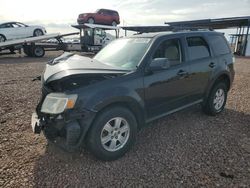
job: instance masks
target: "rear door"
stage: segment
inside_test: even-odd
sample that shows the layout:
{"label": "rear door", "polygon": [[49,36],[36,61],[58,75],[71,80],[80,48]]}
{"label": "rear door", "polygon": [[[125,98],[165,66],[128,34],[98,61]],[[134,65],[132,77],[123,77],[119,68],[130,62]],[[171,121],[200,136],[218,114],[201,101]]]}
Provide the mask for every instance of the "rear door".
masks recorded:
{"label": "rear door", "polygon": [[2,24],[0,30],[1,34],[3,34],[6,38],[7,40],[12,39],[14,38],[12,37],[15,37],[14,29],[11,23],[5,23],[7,24]]}
{"label": "rear door", "polygon": [[215,33],[217,34],[212,33],[214,34],[209,34],[208,37],[209,40],[208,41],[212,47],[212,50],[214,55],[217,59],[218,61],[218,65],[217,65],[218,71],[220,71],[219,67],[222,67],[226,65],[231,64],[233,63],[232,58],[232,53],[228,43],[223,35],[221,34]]}
{"label": "rear door", "polygon": [[158,45],[153,52],[148,64],[152,62],[153,59],[158,58],[167,58],[170,62],[170,68],[166,70],[161,70],[156,72],[152,72],[145,75],[144,79],[145,95],[145,102],[147,113],[148,119],[151,119],[161,115],[179,107],[186,105],[190,102],[188,97],[191,90],[188,77],[189,67],[185,61],[184,52],[182,46],[182,40],[179,38],[170,38],[172,39],[159,40],[162,41]]}
{"label": "rear door", "polygon": [[107,11],[105,10],[100,10],[100,14],[101,14],[99,22],[103,23],[104,24],[109,24],[110,23],[109,20],[109,15]]}
{"label": "rear door", "polygon": [[212,73],[216,66],[217,60],[216,58],[212,56],[211,49],[209,46],[205,36],[202,34],[188,34],[190,35],[186,36],[185,43],[185,47],[187,54],[187,63],[188,63],[190,67],[190,71],[189,80],[192,85],[192,92],[190,96],[190,100],[193,101],[203,99],[203,95],[207,86],[210,77],[211,77]]}

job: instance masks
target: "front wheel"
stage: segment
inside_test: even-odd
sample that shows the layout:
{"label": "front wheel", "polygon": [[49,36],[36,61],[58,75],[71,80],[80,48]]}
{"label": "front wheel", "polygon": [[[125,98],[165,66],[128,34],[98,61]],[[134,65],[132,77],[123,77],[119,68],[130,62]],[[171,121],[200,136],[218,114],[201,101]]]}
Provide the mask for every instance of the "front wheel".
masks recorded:
{"label": "front wheel", "polygon": [[7,41],[6,40],[6,37],[5,36],[0,34],[0,43],[3,42]]}
{"label": "front wheel", "polygon": [[88,23],[93,24],[95,23],[95,20],[93,18],[89,18],[88,21]]}
{"label": "front wheel", "polygon": [[205,104],[203,106],[203,110],[206,114],[210,115],[214,115],[213,116],[222,112],[226,104],[227,97],[227,93],[228,91],[225,83],[223,82],[219,82],[213,87],[207,99]]}
{"label": "front wheel", "polygon": [[45,51],[43,47],[39,46],[33,46],[32,51],[33,56],[35,57],[39,57],[39,58],[44,56],[45,55]]}
{"label": "front wheel", "polygon": [[44,35],[43,31],[40,29],[36,29],[33,34],[34,37],[39,36],[40,36]]}
{"label": "front wheel", "polygon": [[117,26],[117,22],[115,21],[114,21],[110,24],[113,26]]}
{"label": "front wheel", "polygon": [[106,109],[100,114],[94,122],[89,133],[87,137],[87,146],[90,151],[93,155],[99,159],[107,161],[115,160],[123,156],[131,147],[135,141],[136,137],[137,129],[137,122],[134,116],[128,109],[121,107],[114,107]]}

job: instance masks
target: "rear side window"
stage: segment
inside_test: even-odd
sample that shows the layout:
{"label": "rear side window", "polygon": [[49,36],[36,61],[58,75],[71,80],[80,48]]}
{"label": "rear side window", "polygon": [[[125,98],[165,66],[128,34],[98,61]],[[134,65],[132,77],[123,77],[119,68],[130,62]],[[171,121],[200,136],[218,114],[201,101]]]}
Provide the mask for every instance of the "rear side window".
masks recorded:
{"label": "rear side window", "polygon": [[11,24],[7,23],[9,24],[2,24],[0,27],[1,28],[12,28],[13,27],[12,24]]}
{"label": "rear side window", "polygon": [[118,16],[118,13],[114,11],[112,13],[113,16]]}
{"label": "rear side window", "polygon": [[194,60],[199,59],[210,57],[210,53],[208,45],[205,40],[201,37],[188,37],[187,39],[188,47],[188,51],[190,60]]}
{"label": "rear side window", "polygon": [[210,38],[209,39],[212,46],[213,50],[216,56],[217,55],[221,55],[231,53],[231,52],[227,44],[225,39],[224,38],[224,37],[217,35],[212,35],[208,37]]}

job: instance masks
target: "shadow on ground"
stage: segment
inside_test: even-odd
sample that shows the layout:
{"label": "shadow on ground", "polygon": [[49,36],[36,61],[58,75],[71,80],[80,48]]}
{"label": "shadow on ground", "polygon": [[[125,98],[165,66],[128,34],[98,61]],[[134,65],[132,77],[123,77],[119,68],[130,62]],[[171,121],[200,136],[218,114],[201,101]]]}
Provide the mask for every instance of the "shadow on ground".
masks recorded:
{"label": "shadow on ground", "polygon": [[35,187],[69,187],[73,186],[86,187],[131,187],[146,186],[150,187],[203,186],[245,186],[250,185],[250,115],[227,109],[221,115],[214,117],[207,116],[202,113],[199,106],[193,107],[159,120],[153,123],[139,132],[137,141],[134,147],[122,158],[116,161],[110,162],[105,162],[99,161],[83,149],[80,153],[69,154],[51,145],[47,145],[46,152],[37,161],[34,170],[34,177]]}

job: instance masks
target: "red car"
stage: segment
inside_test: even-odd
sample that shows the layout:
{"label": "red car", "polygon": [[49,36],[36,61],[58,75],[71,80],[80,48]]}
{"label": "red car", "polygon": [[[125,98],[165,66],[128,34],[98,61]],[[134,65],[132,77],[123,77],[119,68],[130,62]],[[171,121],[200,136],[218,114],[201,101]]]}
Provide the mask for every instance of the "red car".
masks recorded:
{"label": "red car", "polygon": [[94,13],[84,13],[79,15],[77,20],[78,24],[90,23],[93,24],[102,24],[116,26],[116,25],[120,24],[120,20],[118,12],[113,10],[103,9],[99,9]]}

